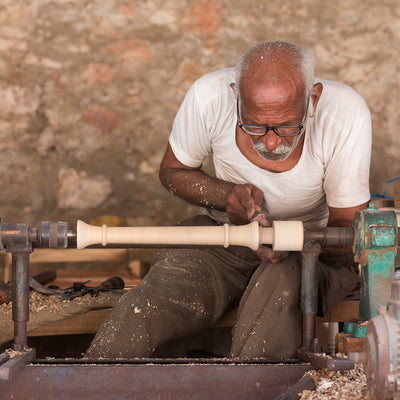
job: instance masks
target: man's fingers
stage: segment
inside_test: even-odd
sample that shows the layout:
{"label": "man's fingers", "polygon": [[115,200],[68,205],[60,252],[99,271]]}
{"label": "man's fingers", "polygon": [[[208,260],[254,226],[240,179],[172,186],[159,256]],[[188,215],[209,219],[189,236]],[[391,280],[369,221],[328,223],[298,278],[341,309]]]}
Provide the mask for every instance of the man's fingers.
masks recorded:
{"label": "man's fingers", "polygon": [[263,199],[263,192],[257,188],[250,184],[240,184],[234,186],[228,195],[227,202],[227,210],[231,222],[237,224],[243,224],[250,221],[256,213],[260,212]]}
{"label": "man's fingers", "polygon": [[247,219],[250,220],[257,213],[261,212],[261,207],[263,199],[263,192],[255,186],[251,185],[243,185],[243,190],[239,191],[239,200],[243,206],[246,212]]}
{"label": "man's fingers", "polygon": [[235,186],[229,195],[227,201],[227,208],[226,210],[229,216],[231,222],[235,224],[242,224],[246,223],[248,219],[247,216],[247,212],[245,207],[242,202],[242,197]]}
{"label": "man's fingers", "polygon": [[260,247],[256,252],[257,256],[263,261],[265,261],[270,262],[274,264],[279,262],[283,259],[289,256],[289,252],[285,251],[273,251],[270,247],[264,246],[260,246]]}
{"label": "man's fingers", "polygon": [[248,221],[249,220],[256,214],[256,205],[254,201],[255,200],[250,197],[245,197],[244,199],[243,197],[242,203],[244,207]]}
{"label": "man's fingers", "polygon": [[282,260],[287,257],[288,257],[289,253],[287,252],[282,252],[282,254],[278,257],[272,258],[268,261],[271,262],[273,264],[279,263]]}
{"label": "man's fingers", "polygon": [[258,214],[250,221],[257,221],[261,227],[270,227],[272,226],[271,221],[270,221],[266,218],[265,214],[261,213],[259,214]]}
{"label": "man's fingers", "polygon": [[257,212],[261,212],[262,208],[262,204],[264,199],[264,195],[263,191],[258,188],[254,186],[252,186],[252,189],[251,196],[254,200],[256,211]]}

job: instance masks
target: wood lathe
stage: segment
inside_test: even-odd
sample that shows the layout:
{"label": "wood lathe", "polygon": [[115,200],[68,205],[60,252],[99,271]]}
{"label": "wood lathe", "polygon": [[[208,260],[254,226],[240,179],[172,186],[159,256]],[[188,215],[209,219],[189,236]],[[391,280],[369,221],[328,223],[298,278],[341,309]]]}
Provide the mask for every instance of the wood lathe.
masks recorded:
{"label": "wood lathe", "polygon": [[[322,247],[352,245],[356,259],[362,266],[376,273],[377,258],[388,267],[388,282],[393,281],[394,257],[397,247],[397,225],[396,214],[391,211],[381,211],[371,208],[357,214],[352,228],[329,228],[313,231],[304,230],[301,221],[275,221],[270,228],[261,228],[256,221],[245,226],[189,227],[185,226],[165,227],[97,227],[78,221],[76,231],[69,230],[65,222],[43,222],[39,228],[31,228],[26,224],[5,224],[0,218],[0,248],[12,254],[13,281],[12,308],[14,327],[14,350],[17,354],[11,358],[8,352],[0,354],[0,393],[8,398],[61,399],[68,397],[79,399],[99,397],[111,399],[132,399],[165,398],[178,399],[198,397],[204,387],[208,387],[208,399],[225,399],[246,398],[272,400],[288,386],[292,386],[309,369],[316,365],[333,369],[351,368],[352,362],[321,357],[317,354],[314,326],[317,300],[316,281],[316,262]],[[59,249],[78,246],[83,252],[86,247],[116,247],[221,246],[246,246],[254,250],[263,244],[270,245],[274,250],[289,251],[300,251],[303,257],[302,272],[303,345],[299,352],[299,357],[303,356],[312,363],[273,364],[267,361],[262,361],[244,363],[229,359],[197,360],[167,360],[145,359],[124,361],[112,360],[85,361],[80,359],[72,360],[35,360],[35,350],[27,346],[27,321],[29,317],[29,254],[38,247]],[[384,399],[389,387],[390,394],[400,392],[396,385],[397,374],[389,374],[387,365],[398,366],[398,361],[389,359],[386,354],[369,351],[382,343],[392,346],[391,340],[380,334],[378,339],[369,334],[366,359],[370,387]],[[373,293],[367,293],[369,309],[376,304],[370,302]],[[397,333],[391,330],[388,325],[389,334],[399,340]],[[378,321],[371,315],[372,328],[377,326]],[[392,318],[400,319],[400,314],[391,312]],[[54,393],[53,387],[61,387],[60,392]],[[365,285],[374,288],[369,279]],[[153,384],[155,375],[159,386]],[[391,310],[396,299],[396,295],[391,303]]]}

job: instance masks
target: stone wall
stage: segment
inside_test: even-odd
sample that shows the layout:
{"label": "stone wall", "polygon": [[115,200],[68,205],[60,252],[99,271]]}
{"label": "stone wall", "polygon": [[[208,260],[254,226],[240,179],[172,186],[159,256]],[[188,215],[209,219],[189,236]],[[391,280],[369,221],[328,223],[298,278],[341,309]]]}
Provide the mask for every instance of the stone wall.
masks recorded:
{"label": "stone wall", "polygon": [[372,112],[374,136],[371,187],[373,192],[382,192],[384,180],[400,175],[397,153],[400,146],[399,76],[400,9],[398,0],[268,0],[144,0],[140,1],[98,0],[2,0],[0,4],[0,216],[7,222],[25,222],[36,224],[42,220],[65,220],[73,224],[78,217],[87,221],[112,214],[114,223],[125,225],[171,224],[183,216],[192,214],[196,209],[170,195],[158,182],[158,166],[166,146],[174,115],[186,91],[194,80],[205,73],[222,67],[235,65],[240,55],[258,41],[282,39],[313,48],[317,61],[316,68],[317,76],[342,81],[352,86],[364,96]]}

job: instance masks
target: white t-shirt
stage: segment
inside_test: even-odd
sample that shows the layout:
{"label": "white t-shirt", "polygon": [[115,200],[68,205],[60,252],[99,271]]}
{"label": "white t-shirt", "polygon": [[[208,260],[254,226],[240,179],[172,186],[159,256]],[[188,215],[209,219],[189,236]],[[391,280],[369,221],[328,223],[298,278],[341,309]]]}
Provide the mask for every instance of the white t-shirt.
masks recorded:
{"label": "white t-shirt", "polygon": [[[180,162],[189,167],[200,167],[208,155],[212,154],[216,178],[235,183],[251,183],[264,192],[263,211],[270,220],[302,220],[307,228],[321,228],[326,226],[328,215],[328,207],[343,208],[357,206],[369,200],[369,174],[371,147],[371,122],[369,109],[360,95],[350,87],[337,82],[318,79],[323,85],[323,91],[318,104],[315,117],[308,119],[302,155],[296,166],[287,171],[278,173],[264,170],[251,163],[240,151],[235,140],[235,132],[237,120],[235,93],[229,85],[236,80],[234,68],[226,68],[206,75],[195,82],[187,93],[175,118],[169,141],[175,155]],[[211,217],[222,222],[228,222],[227,213],[214,210],[207,210]]]}

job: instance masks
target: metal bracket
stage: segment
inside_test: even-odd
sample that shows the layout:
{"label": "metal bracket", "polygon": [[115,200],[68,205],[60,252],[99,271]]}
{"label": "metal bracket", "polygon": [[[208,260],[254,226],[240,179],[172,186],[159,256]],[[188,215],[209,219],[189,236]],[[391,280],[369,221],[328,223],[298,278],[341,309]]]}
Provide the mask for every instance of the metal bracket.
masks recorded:
{"label": "metal bracket", "polygon": [[16,352],[14,356],[7,358],[4,353],[2,354],[3,362],[0,366],[0,380],[10,380],[17,373],[25,367],[25,365],[32,361],[35,357],[35,349],[30,348],[20,352]]}

